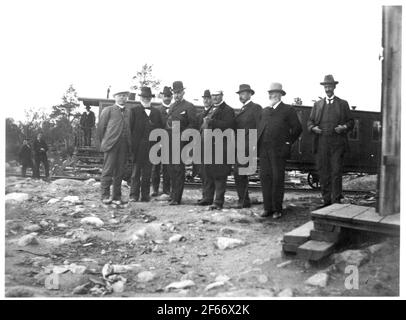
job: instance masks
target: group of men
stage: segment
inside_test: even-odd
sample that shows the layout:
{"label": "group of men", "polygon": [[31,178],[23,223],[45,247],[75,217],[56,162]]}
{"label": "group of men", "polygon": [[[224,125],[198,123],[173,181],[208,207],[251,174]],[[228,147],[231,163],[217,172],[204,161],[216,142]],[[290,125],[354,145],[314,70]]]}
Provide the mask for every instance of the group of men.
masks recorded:
{"label": "group of men", "polygon": [[[169,205],[181,205],[185,176],[185,164],[180,158],[180,154],[175,154],[172,145],[175,134],[179,134],[174,125],[178,125],[180,134],[190,127],[200,131],[201,143],[205,147],[207,129],[224,131],[229,130],[244,130],[245,156],[249,156],[250,148],[254,148],[259,158],[264,209],[260,216],[277,218],[281,218],[284,193],[285,164],[290,155],[292,146],[302,133],[302,126],[294,108],[284,103],[281,98],[286,94],[281,83],[272,83],[268,91],[270,106],[263,108],[251,100],[255,92],[248,84],[241,84],[237,93],[242,104],[241,109],[236,112],[223,99],[223,90],[205,90],[203,96],[204,110],[199,113],[193,104],[184,99],[185,89],[181,81],[175,81],[171,87],[164,87],[162,93],[162,104],[156,107],[151,106],[153,95],[149,87],[142,87],[139,94],[141,103],[132,108],[126,105],[130,92],[125,90],[114,93],[115,104],[102,110],[98,127],[98,136],[101,142],[101,149],[104,153],[104,161],[101,179],[101,196],[104,203],[122,204],[121,185],[128,156],[132,157],[132,171],[129,201],[149,201],[151,196],[158,196],[161,171],[163,178],[163,193],[169,194]],[[325,87],[326,97],[315,104],[306,127],[314,136],[314,150],[321,179],[322,193],[325,205],[341,201],[341,178],[344,152],[348,149],[347,133],[353,128],[354,123],[347,102],[335,96],[334,91],[337,83],[331,75],[327,75],[321,85]],[[223,209],[228,174],[233,171],[238,195],[238,208],[247,208],[251,206],[248,188],[248,176],[240,173],[239,168],[247,165],[238,161],[233,164],[227,161],[228,140],[224,136],[223,147],[223,163],[214,162],[215,152],[212,152],[213,161],[209,163],[202,162],[196,166],[202,180],[202,197],[196,204],[214,209]],[[152,164],[149,158],[149,151],[156,142],[148,140],[151,131],[158,128],[166,130],[169,137],[169,147],[160,150],[169,150],[169,164]],[[249,142],[249,129],[257,130],[257,141],[253,147]],[[189,141],[180,141],[181,150]],[[216,145],[208,143],[214,150]],[[151,181],[153,190],[150,196]],[[111,196],[110,191],[111,184],[113,189]]]}
{"label": "group of men", "polygon": [[19,154],[19,160],[22,166],[21,172],[23,177],[27,176],[26,175],[27,168],[32,168],[32,178],[40,178],[40,166],[42,162],[45,170],[45,177],[49,179],[49,165],[47,155],[48,148],[47,144],[44,139],[42,133],[39,133],[31,146],[28,139],[26,137],[23,141],[23,144],[20,149]]}

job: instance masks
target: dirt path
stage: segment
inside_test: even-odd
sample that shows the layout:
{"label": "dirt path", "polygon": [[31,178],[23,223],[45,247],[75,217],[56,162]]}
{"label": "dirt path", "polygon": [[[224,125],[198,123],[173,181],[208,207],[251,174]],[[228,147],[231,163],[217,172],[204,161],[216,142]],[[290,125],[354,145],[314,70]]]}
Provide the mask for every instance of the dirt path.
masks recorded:
{"label": "dirt path", "polygon": [[[275,296],[285,289],[291,289],[295,296],[340,295],[398,295],[398,249],[395,244],[391,248],[390,254],[382,255],[361,268],[360,278],[365,284],[358,290],[349,292],[344,286],[345,274],[333,273],[326,288],[315,288],[304,285],[307,279],[330,264],[328,260],[318,265],[310,265],[291,256],[285,256],[281,251],[281,241],[284,233],[297,227],[310,220],[310,212],[321,203],[319,198],[291,191],[285,195],[286,214],[279,220],[266,219],[258,217],[263,205],[258,204],[249,209],[238,210],[227,208],[220,211],[208,211],[206,207],[198,207],[193,204],[201,197],[198,190],[184,190],[184,205],[173,207],[162,201],[155,200],[148,203],[133,203],[120,208],[101,204],[98,198],[98,183],[68,182],[59,184],[7,178],[6,192],[28,193],[29,201],[6,203],[6,291],[8,296],[72,296],[75,288],[84,285],[78,296],[194,297],[199,296]],[[49,287],[49,277],[55,273],[53,266],[68,266],[72,264],[84,266],[86,271],[75,274],[70,271],[63,272],[58,289]],[[134,265],[133,270],[111,276],[107,282],[102,275],[104,266],[109,263],[119,265]],[[232,249],[220,250],[216,244],[220,236],[242,240],[243,244]],[[19,245],[17,241],[34,230],[39,244]],[[101,226],[80,223],[84,217],[98,218],[105,223]],[[174,290],[166,288],[170,283],[191,280],[186,287]],[[61,200],[52,204],[47,203],[51,199],[67,197],[77,195],[76,204]],[[226,193],[226,204],[236,204],[236,193],[232,191]],[[253,194],[252,197],[261,200],[261,194]],[[124,199],[128,196],[128,188],[124,188]],[[175,235],[179,235],[177,241],[168,240]],[[286,267],[278,267],[280,263],[288,261]],[[207,290],[207,286],[214,283],[214,288]],[[370,238],[364,244],[372,243]],[[395,262],[389,265],[385,261]]]}

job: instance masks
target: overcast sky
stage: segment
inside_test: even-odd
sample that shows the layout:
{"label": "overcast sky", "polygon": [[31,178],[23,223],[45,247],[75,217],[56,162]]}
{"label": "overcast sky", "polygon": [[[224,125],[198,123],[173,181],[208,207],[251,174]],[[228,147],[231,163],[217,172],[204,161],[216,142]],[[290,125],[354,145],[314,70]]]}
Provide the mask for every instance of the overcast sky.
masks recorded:
{"label": "overcast sky", "polygon": [[145,63],[152,64],[155,76],[162,80],[162,85],[169,85],[176,80],[182,80],[187,89],[185,98],[191,101],[200,97],[206,88],[219,88],[225,91],[225,101],[233,107],[241,107],[236,92],[240,83],[249,83],[256,92],[252,99],[265,107],[268,103],[267,90],[271,82],[281,82],[286,92],[285,102],[291,103],[295,97],[301,97],[305,105],[311,105],[313,100],[325,93],[319,83],[331,72],[339,83],[335,93],[362,110],[380,111],[381,64],[379,58],[381,43],[381,1],[280,1],[238,0],[230,1],[212,0],[198,1],[188,0],[154,1],[116,0],[112,1],[68,0],[49,1],[45,0],[25,1],[14,0],[1,2],[1,27],[5,40],[2,45],[1,69],[4,115],[21,119],[25,107],[46,108],[61,102],[61,97],[71,83],[77,90],[80,97],[105,97],[107,87],[128,87],[134,74]]}

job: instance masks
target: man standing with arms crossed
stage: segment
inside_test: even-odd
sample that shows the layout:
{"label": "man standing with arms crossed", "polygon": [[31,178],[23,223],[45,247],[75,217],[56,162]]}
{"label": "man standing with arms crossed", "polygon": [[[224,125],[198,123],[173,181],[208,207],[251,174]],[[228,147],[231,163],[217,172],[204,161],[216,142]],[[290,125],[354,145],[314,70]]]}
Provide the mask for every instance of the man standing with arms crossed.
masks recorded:
{"label": "man standing with arms crossed", "polygon": [[[130,92],[126,90],[114,92],[113,97],[115,100],[115,104],[104,108],[101,113],[98,128],[98,137],[101,142],[100,150],[104,153],[104,159],[101,177],[101,194],[102,202],[106,204],[114,203],[115,204],[122,204],[121,193],[121,184],[125,170],[131,145],[131,133],[133,128],[131,128],[132,123],[131,114],[129,107],[125,105],[128,99]],[[112,197],[110,197],[110,187],[113,183]]]}

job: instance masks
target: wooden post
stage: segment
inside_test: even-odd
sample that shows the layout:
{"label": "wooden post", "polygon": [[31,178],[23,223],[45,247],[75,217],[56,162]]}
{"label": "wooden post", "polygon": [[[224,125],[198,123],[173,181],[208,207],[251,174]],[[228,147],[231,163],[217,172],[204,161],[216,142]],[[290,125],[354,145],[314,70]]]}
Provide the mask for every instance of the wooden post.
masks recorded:
{"label": "wooden post", "polygon": [[383,6],[382,19],[382,43],[383,51],[382,74],[381,104],[382,120],[382,149],[380,162],[379,193],[379,200],[378,209],[379,215],[383,216],[400,213],[400,158],[401,114],[401,62],[402,18],[402,6]]}

